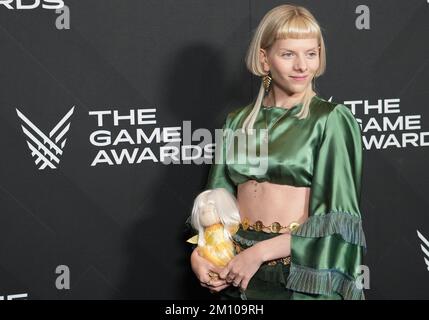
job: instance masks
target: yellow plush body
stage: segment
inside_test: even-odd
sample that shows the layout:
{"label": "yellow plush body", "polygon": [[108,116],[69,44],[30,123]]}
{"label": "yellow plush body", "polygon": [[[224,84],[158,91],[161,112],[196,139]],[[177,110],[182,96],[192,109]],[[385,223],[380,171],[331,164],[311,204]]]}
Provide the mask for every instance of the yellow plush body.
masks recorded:
{"label": "yellow plush body", "polygon": [[225,238],[224,233],[224,229],[223,225],[219,223],[205,228],[204,232],[204,236],[206,244],[203,246],[199,246],[198,250],[201,256],[208,260],[217,266],[222,267],[226,266],[230,260],[234,257],[235,253],[233,241]]}

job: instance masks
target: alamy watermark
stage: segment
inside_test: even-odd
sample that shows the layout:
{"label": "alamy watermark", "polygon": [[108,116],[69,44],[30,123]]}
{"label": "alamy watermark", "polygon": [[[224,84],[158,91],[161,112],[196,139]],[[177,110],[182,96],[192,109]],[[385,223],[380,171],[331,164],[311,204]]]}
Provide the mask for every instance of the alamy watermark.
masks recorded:
{"label": "alamy watermark", "polygon": [[244,165],[250,174],[265,174],[268,168],[268,144],[264,138],[268,135],[267,129],[254,129],[246,133],[240,127],[234,130],[230,128],[216,129],[214,133],[206,128],[200,128],[193,130],[191,121],[183,121],[181,126],[174,126],[160,127],[157,122],[155,107],[145,109],[129,109],[126,114],[117,110],[105,110],[89,111],[89,115],[94,121],[96,128],[90,133],[89,140],[92,146],[97,149],[90,166],[133,164],[139,164],[145,162],[158,162],[165,165],[201,164]]}

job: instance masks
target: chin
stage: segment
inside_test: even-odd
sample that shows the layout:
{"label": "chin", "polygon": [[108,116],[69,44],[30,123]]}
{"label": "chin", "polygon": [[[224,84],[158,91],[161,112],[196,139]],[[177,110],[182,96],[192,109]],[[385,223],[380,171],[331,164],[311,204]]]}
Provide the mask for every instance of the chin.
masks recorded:
{"label": "chin", "polygon": [[308,83],[307,85],[298,85],[293,87],[294,91],[296,91],[300,93],[304,92],[308,87]]}
{"label": "chin", "polygon": [[296,94],[300,94],[304,92],[307,88],[309,84],[308,83],[304,84],[297,84],[293,83],[295,84],[290,84],[287,86],[283,87],[283,90],[287,92],[291,95]]}
{"label": "chin", "polygon": [[296,93],[301,93],[305,91],[307,87],[308,86],[292,86],[289,91],[295,94]]}

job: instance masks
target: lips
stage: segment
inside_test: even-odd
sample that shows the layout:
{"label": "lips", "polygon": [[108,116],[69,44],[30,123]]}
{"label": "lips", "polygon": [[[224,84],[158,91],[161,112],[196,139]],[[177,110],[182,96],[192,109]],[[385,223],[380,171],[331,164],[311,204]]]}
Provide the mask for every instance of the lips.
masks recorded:
{"label": "lips", "polygon": [[291,76],[292,78],[297,79],[304,79],[308,76]]}
{"label": "lips", "polygon": [[302,76],[298,77],[294,76],[291,76],[291,77],[293,81],[293,82],[298,83],[304,83],[306,81],[307,77],[308,76]]}

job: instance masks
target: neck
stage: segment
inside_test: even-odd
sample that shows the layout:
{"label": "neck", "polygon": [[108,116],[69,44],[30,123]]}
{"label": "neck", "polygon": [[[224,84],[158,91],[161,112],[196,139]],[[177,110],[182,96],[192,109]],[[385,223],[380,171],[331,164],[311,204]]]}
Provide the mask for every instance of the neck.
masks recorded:
{"label": "neck", "polygon": [[[289,93],[274,84],[269,92],[267,97],[264,98],[263,105],[268,106],[274,106],[283,108],[288,109],[297,104],[301,102],[306,92],[307,91],[296,93]],[[314,96],[316,94],[312,89],[312,95]]]}
{"label": "neck", "polygon": [[206,232],[207,231],[218,228],[219,227],[223,225],[221,223],[217,223],[212,225],[211,225],[205,228]]}

